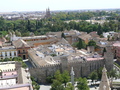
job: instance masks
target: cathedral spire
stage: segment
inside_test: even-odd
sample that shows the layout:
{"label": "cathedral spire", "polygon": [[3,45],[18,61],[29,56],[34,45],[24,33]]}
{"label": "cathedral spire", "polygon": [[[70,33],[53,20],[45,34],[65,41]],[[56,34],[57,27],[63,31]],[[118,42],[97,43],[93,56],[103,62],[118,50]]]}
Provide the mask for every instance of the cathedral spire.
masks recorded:
{"label": "cathedral spire", "polygon": [[46,13],[45,18],[51,18],[50,10],[49,7],[46,9]]}
{"label": "cathedral spire", "polygon": [[105,65],[102,71],[102,76],[101,81],[99,86],[99,90],[111,90],[109,81],[107,75],[107,71],[105,67]]}

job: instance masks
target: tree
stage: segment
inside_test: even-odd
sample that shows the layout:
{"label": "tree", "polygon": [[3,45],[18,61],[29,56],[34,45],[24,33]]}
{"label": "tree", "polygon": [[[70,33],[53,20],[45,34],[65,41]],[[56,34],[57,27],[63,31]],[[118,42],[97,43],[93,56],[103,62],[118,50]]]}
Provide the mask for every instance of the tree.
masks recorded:
{"label": "tree", "polygon": [[27,22],[27,27],[28,31],[31,31],[31,23],[29,19]]}
{"label": "tree", "polygon": [[103,49],[103,55],[102,53],[103,57],[105,52],[107,52],[106,49],[106,48]]}
{"label": "tree", "polygon": [[54,78],[55,76],[55,80],[58,80],[61,84],[63,81],[62,74],[61,74],[59,70],[58,69],[55,73]]}
{"label": "tree", "polygon": [[77,86],[75,86],[79,89],[77,90],[89,90],[89,88],[87,84],[87,79],[86,78],[82,78],[80,77],[77,81]]}
{"label": "tree", "polygon": [[63,32],[61,35],[61,38],[66,38],[65,34]]}
{"label": "tree", "polygon": [[66,88],[64,89],[67,90],[74,90],[74,86],[70,83],[68,83]]}
{"label": "tree", "polygon": [[117,73],[115,69],[114,69],[109,72],[108,73],[109,77],[112,77],[115,78],[113,77],[117,78]]}
{"label": "tree", "polygon": [[51,89],[49,90],[65,90],[65,89],[60,81],[56,80],[53,80],[53,84],[51,85]]}
{"label": "tree", "polygon": [[32,77],[30,77],[32,81],[32,85],[34,90],[39,90],[40,88],[40,86],[37,82],[36,84],[35,78],[31,76]]}
{"label": "tree", "polygon": [[46,79],[47,83],[53,83],[54,76],[48,76]]}
{"label": "tree", "polygon": [[97,34],[100,35],[103,33],[101,25],[99,23],[98,28]]}
{"label": "tree", "polygon": [[86,48],[86,46],[85,42],[81,39],[79,39],[79,41],[77,45],[78,49]]}
{"label": "tree", "polygon": [[110,36],[108,34],[107,38],[109,38],[107,40],[109,41],[110,40]]}
{"label": "tree", "polygon": [[90,40],[88,43],[88,46],[92,46],[96,47],[96,42],[94,40]]}
{"label": "tree", "polygon": [[66,88],[67,81],[68,83],[70,81],[70,77],[68,72],[66,71],[64,71],[62,75],[62,81],[63,79],[62,83],[63,82]]}
{"label": "tree", "polygon": [[97,71],[93,71],[89,76],[89,77],[92,81],[93,83],[93,81],[98,79],[98,76]]}
{"label": "tree", "polygon": [[103,68],[101,66],[97,71],[99,81],[100,79],[101,81],[102,73]]}

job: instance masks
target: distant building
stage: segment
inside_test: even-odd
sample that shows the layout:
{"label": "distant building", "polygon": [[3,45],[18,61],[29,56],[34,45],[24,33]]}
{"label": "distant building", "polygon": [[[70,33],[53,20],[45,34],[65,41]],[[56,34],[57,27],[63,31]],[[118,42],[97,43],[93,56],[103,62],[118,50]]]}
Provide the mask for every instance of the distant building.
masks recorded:
{"label": "distant building", "polygon": [[46,13],[45,18],[51,18],[51,15],[49,7],[47,10],[46,8]]}
{"label": "distant building", "polygon": [[113,36],[117,33],[113,31],[109,31],[111,32],[104,32],[103,35],[106,39],[109,35],[111,39],[113,37],[115,37]]}

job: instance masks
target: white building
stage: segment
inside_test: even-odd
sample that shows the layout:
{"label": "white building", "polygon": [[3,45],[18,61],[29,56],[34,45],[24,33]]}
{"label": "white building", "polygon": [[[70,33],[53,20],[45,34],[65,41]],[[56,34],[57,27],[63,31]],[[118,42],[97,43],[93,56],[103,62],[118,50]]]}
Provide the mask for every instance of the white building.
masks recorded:
{"label": "white building", "polygon": [[104,32],[103,35],[106,39],[108,36],[113,37],[115,33],[114,31],[109,31],[111,32]]}
{"label": "white building", "polygon": [[13,46],[7,46],[9,47],[4,47],[0,48],[0,59],[11,58],[18,57],[18,54],[16,48]]}

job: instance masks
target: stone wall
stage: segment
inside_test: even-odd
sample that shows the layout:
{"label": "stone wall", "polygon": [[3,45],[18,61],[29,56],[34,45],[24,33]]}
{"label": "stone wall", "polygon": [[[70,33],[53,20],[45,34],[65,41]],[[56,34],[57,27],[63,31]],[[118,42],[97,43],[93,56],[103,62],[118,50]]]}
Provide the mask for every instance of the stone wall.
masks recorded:
{"label": "stone wall", "polygon": [[57,65],[52,65],[41,67],[34,68],[30,68],[29,71],[31,75],[31,76],[35,77],[38,82],[41,83],[46,83],[46,78],[49,76],[53,76],[56,71],[59,70],[60,70],[60,64],[55,64]]}
{"label": "stone wall", "polygon": [[86,77],[93,71],[99,69],[99,68],[104,66],[104,60],[91,61],[87,62],[88,61],[80,62],[76,61],[78,62],[67,62],[67,57],[65,61],[65,57],[61,59],[63,59],[63,62],[60,64],[53,65],[49,65],[41,67],[31,68],[29,70],[31,74],[31,76],[35,77],[38,81],[40,83],[46,83],[46,78],[49,76],[53,76],[56,71],[59,70],[62,72],[65,70],[67,70],[70,74],[71,68],[72,66],[73,68],[75,73],[75,77]]}

